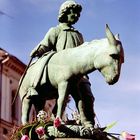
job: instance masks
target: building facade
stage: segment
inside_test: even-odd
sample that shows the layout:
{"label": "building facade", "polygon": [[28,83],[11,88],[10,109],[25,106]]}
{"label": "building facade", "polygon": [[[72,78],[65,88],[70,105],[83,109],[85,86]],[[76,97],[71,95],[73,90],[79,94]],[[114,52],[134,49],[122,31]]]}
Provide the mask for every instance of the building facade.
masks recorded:
{"label": "building facade", "polygon": [[7,140],[9,139],[7,135],[13,130],[10,129],[21,124],[21,119],[20,121],[21,115],[21,102],[18,95],[15,101],[12,106],[12,102],[16,94],[17,89],[18,87],[19,81],[26,67],[26,65],[17,58],[4,50],[0,48],[0,140]]}

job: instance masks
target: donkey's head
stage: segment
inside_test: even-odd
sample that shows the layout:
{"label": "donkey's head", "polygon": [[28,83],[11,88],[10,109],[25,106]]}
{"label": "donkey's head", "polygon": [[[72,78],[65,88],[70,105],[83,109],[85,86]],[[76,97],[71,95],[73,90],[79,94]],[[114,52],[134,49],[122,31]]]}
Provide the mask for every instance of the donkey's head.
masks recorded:
{"label": "donkey's head", "polygon": [[104,49],[99,51],[100,53],[99,55],[99,52],[96,58],[95,66],[102,74],[105,78],[107,83],[109,84],[113,84],[117,82],[119,78],[121,69],[121,66],[124,61],[124,54],[122,46],[121,41],[120,41],[118,36],[114,36],[110,30],[107,24],[106,27],[106,32],[107,40],[104,42],[106,42],[104,47],[103,47],[99,49]]}

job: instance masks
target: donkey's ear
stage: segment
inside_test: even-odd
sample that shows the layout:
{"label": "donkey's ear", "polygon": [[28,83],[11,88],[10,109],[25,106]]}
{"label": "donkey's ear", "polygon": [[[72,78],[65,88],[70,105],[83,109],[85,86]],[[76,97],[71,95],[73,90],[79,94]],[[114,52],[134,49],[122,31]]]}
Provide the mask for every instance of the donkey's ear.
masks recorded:
{"label": "donkey's ear", "polygon": [[119,34],[116,34],[115,36],[116,40],[120,40],[120,38]]}
{"label": "donkey's ear", "polygon": [[107,23],[106,26],[106,36],[110,44],[115,45],[117,44],[116,38],[115,38],[108,25]]}

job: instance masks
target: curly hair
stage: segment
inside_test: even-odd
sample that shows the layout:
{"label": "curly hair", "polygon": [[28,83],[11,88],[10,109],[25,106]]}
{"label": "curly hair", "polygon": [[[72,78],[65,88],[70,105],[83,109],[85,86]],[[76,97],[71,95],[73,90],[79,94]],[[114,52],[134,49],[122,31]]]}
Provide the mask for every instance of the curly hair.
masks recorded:
{"label": "curly hair", "polygon": [[79,18],[80,17],[80,13],[82,10],[82,6],[78,4],[73,1],[70,2],[72,3],[64,3],[61,5],[58,17],[58,21],[62,23],[67,21],[67,14],[68,14],[70,9],[74,9],[78,14]]}

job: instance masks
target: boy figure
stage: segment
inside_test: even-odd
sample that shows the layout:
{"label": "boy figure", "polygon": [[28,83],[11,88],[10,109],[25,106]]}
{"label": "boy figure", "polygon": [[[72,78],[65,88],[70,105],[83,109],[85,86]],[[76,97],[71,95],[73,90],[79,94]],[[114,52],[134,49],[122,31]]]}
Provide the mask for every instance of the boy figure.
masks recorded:
{"label": "boy figure", "polygon": [[[80,45],[84,42],[82,34],[75,29],[72,25],[76,23],[78,20],[80,16],[80,11],[81,13],[82,9],[81,5],[80,5],[75,2],[71,0],[68,0],[62,4],[60,8],[59,13],[58,19],[60,23],[58,26],[54,27],[51,28],[47,33],[44,38],[38,45],[31,53],[31,57],[35,57],[36,56],[40,57],[41,56],[45,53],[53,50],[57,52],[68,48],[72,48],[76,47]],[[90,125],[94,126],[95,122],[94,123],[94,118],[95,116],[93,108],[94,102],[94,98],[92,94],[90,86],[92,86],[91,85],[88,79],[88,76],[84,75],[82,79],[81,77],[81,81],[79,85],[80,91],[82,95],[82,98],[84,98],[84,105],[86,109],[86,112],[85,112],[87,119],[93,123],[88,125],[90,126]]]}

